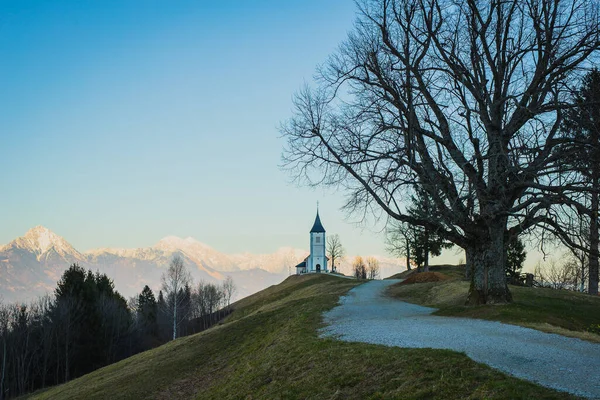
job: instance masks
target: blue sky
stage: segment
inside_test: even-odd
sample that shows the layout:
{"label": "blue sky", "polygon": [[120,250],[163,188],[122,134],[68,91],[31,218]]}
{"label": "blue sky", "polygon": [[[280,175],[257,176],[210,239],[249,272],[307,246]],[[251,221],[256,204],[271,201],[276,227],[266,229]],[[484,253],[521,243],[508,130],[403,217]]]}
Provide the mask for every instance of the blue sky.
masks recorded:
{"label": "blue sky", "polygon": [[322,221],[328,233],[338,233],[350,254],[385,254],[383,240],[376,227],[361,229],[348,222],[341,210],[342,194],[299,187],[289,183],[289,176],[278,168],[283,144],[276,127],[291,114],[291,96],[305,81],[310,81],[315,70],[351,30],[356,10],[352,0],[224,1],[13,1],[0,1],[0,222],[0,244],[6,243],[36,225],[44,225],[63,236],[81,251],[96,247],[144,247],[167,235],[192,236],[224,252],[271,252],[282,246],[307,247],[316,204],[320,200]]}

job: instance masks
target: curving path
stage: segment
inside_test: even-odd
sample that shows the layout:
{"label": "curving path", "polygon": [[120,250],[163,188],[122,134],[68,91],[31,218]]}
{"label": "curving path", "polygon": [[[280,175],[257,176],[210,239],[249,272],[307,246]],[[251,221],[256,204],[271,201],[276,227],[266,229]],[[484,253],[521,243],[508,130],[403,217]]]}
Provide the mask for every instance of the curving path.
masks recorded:
{"label": "curving path", "polygon": [[380,280],[369,282],[351,289],[346,296],[341,297],[339,305],[323,315],[327,326],[321,330],[321,336],[332,336],[344,341],[369,343],[403,347],[449,349],[465,353],[472,359],[517,377],[532,381],[544,386],[590,398],[600,398],[600,345],[576,339],[497,322],[473,319],[431,316],[435,309],[412,304],[389,298],[383,295],[384,288],[400,280]]}

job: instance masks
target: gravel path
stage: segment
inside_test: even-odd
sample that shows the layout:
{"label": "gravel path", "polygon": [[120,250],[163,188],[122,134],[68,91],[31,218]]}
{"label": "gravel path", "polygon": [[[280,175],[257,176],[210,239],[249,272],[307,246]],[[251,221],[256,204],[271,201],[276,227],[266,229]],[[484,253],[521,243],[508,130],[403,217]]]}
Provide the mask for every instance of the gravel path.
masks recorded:
{"label": "gravel path", "polygon": [[600,399],[600,345],[576,339],[497,322],[463,318],[431,316],[435,309],[408,303],[386,297],[382,294],[386,287],[400,281],[396,280],[380,280],[366,283],[350,290],[347,295],[340,298],[340,304],[323,315],[328,326],[322,329],[321,336],[333,336],[341,340],[352,342],[363,342],[401,347],[449,349],[465,353],[472,359],[512,375],[552,388],[581,396]]}

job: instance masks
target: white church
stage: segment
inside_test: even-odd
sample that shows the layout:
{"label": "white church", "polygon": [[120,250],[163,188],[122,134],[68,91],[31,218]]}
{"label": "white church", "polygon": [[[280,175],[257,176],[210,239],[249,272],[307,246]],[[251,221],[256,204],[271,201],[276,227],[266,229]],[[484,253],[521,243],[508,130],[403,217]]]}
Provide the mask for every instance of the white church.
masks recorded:
{"label": "white church", "polygon": [[320,220],[319,214],[317,209],[316,219],[310,232],[310,255],[302,262],[296,266],[296,274],[299,274],[329,272],[327,263],[328,261],[326,254],[325,230]]}

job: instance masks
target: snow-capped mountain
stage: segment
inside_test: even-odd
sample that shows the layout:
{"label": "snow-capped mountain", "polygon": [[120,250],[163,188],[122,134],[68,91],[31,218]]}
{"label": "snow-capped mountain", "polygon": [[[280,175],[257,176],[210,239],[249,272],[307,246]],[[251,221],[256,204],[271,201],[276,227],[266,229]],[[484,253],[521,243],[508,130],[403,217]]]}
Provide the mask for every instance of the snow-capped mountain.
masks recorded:
{"label": "snow-capped mountain", "polygon": [[157,243],[151,248],[168,252],[180,251],[196,263],[215,270],[222,271],[234,271],[239,270],[238,266],[226,255],[221,253],[207,245],[196,240],[190,237],[184,239],[174,236],[167,236]]}
{"label": "snow-capped mountain", "polygon": [[295,273],[294,267],[310,254],[307,250],[294,249],[290,247],[279,248],[275,253],[269,254],[255,254],[247,253],[230,255],[230,259],[236,264],[240,270],[246,270],[258,268],[277,274],[284,274]]}
{"label": "snow-capped mountain", "polygon": [[71,246],[66,240],[44,227],[38,226],[28,231],[24,236],[16,239],[0,248],[0,295],[6,299],[18,300],[42,294],[53,289],[65,268],[74,263],[81,263],[85,262],[85,257]]}
{"label": "snow-capped mountain", "polygon": [[238,287],[238,296],[246,296],[273,284],[280,282],[285,276],[264,271],[241,271],[229,257],[191,238],[183,239],[175,237],[167,237],[151,247],[134,249],[95,249],[82,253],[77,250],[63,238],[46,228],[39,226],[28,231],[25,235],[14,240],[0,248],[0,299],[7,301],[24,301],[53,291],[63,272],[74,262],[85,268],[105,273],[113,280],[118,291],[126,297],[137,295],[146,284],[155,290],[159,290],[162,275],[174,255],[178,254],[182,257],[195,282],[203,281],[219,283],[231,272]]}
{"label": "snow-capped mountain", "polygon": [[64,239],[48,229],[42,226],[36,226],[28,231],[24,236],[16,239],[4,246],[0,247],[0,251],[17,250],[27,251],[35,255],[38,260],[46,259],[53,254],[61,257],[82,260],[83,256],[76,250]]}
{"label": "snow-capped mountain", "polygon": [[[306,250],[282,248],[271,254],[255,254],[247,253],[230,255],[224,254],[203,243],[189,237],[184,239],[170,235],[148,248],[123,249],[99,248],[80,253],[63,238],[44,227],[39,226],[30,230],[22,237],[16,239],[0,248],[0,298],[11,301],[23,301],[52,291],[65,269],[76,262],[82,267],[107,274],[113,280],[118,291],[126,297],[138,294],[147,283],[153,290],[159,290],[161,277],[175,253],[182,257],[195,282],[203,281],[219,283],[229,275],[233,278],[238,288],[238,296],[243,297],[274,284],[278,283],[294,271],[294,266],[303,260],[308,254]],[[387,276],[400,271],[400,267],[394,260],[377,257],[380,261],[382,276]],[[339,271],[350,273],[352,257],[347,257],[340,265]]]}

